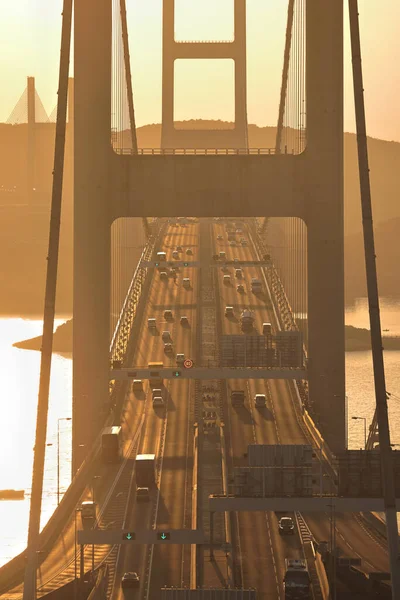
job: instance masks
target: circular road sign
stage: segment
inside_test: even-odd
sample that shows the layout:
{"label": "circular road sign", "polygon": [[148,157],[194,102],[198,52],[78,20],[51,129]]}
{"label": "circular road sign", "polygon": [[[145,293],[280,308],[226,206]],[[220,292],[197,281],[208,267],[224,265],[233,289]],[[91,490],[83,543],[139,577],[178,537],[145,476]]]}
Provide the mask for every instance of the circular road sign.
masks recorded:
{"label": "circular road sign", "polygon": [[188,369],[193,367],[193,360],[191,359],[186,359],[183,364],[184,364],[184,367]]}

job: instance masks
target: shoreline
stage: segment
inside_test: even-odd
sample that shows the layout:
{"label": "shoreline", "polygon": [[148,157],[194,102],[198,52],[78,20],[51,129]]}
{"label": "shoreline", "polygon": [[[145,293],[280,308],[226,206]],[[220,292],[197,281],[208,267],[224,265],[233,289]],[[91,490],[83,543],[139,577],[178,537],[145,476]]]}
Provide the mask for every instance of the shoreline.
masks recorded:
{"label": "shoreline", "polygon": [[[349,325],[345,325],[345,352],[366,351],[371,351],[370,331],[368,329],[358,328]],[[68,355],[72,353],[72,339],[73,321],[71,319],[58,326],[54,333],[53,344],[53,352],[55,353]],[[15,342],[13,346],[20,349],[40,351],[42,335],[32,338]],[[400,336],[382,336],[383,346],[386,351],[400,351]]]}

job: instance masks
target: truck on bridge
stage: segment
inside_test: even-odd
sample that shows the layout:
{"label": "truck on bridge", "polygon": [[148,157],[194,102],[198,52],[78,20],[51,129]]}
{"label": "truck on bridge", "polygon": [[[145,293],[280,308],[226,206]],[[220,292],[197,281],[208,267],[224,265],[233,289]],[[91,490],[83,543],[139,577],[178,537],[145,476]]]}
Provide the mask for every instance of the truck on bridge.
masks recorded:
{"label": "truck on bridge", "polygon": [[309,600],[311,597],[310,582],[310,577],[307,566],[307,563],[305,559],[293,559],[285,558],[285,571],[284,584],[285,600]]}
{"label": "truck on bridge", "polygon": [[155,454],[140,454],[136,456],[135,466],[136,484],[136,488],[150,488],[155,486],[155,474],[156,458]]}
{"label": "truck on bridge", "polygon": [[101,443],[101,451],[102,461],[106,463],[114,462],[118,462],[121,458],[123,453],[123,439],[122,430],[121,426],[111,426],[103,429]]}

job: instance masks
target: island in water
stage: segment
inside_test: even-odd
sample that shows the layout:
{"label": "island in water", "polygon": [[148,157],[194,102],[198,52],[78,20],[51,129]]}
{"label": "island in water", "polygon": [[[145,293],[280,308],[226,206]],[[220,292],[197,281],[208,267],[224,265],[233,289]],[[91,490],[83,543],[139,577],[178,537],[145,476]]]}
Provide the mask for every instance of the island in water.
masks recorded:
{"label": "island in water", "polygon": [[[363,351],[371,349],[370,330],[345,325],[345,351]],[[72,336],[73,320],[71,319],[58,327],[54,333],[53,344],[53,352],[63,354],[72,352]],[[13,346],[21,349],[36,350],[40,350],[42,335],[37,337],[14,343]],[[383,344],[385,350],[400,350],[400,336],[393,337],[383,336]]]}

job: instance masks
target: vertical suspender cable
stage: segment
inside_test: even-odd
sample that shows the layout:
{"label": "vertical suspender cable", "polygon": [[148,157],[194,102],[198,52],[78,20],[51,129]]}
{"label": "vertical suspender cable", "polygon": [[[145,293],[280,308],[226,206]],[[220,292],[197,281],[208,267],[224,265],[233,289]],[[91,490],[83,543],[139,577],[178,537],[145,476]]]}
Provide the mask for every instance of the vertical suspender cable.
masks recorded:
{"label": "vertical suspender cable", "polygon": [[281,149],[284,118],[288,83],[288,75],[290,54],[292,31],[293,22],[294,0],[289,0],[285,44],[284,59],[281,88],[279,109],[275,149],[276,153],[280,153]]}
{"label": "vertical suspender cable", "polygon": [[[131,137],[132,150],[134,154],[138,153],[137,133],[136,131],[134,107],[131,69],[130,60],[129,45],[127,21],[126,4],[125,0],[120,0],[120,9],[122,33],[122,38],[124,54],[125,74],[128,103],[129,118]],[[150,233],[150,228],[146,217],[142,217],[142,221],[146,237],[149,237]]]}
{"label": "vertical suspender cable", "polygon": [[367,283],[371,337],[374,377],[381,463],[381,468],[388,543],[391,573],[392,595],[393,600],[400,600],[400,569],[395,488],[394,481],[392,451],[390,443],[390,435],[384,366],[376,264],[368,157],[362,70],[358,7],[358,0],[349,0],[349,7],[353,76],[360,185]]}
{"label": "vertical suspender cable", "polygon": [[70,54],[72,11],[72,0],[64,0],[63,9],[59,78],[56,128],[52,195],[45,296],[40,374],[34,454],[27,549],[27,563],[25,571],[24,582],[23,600],[32,600],[36,598],[36,576],[40,526],[46,441],[53,338],[58,261],[64,161],[68,87],[68,81]]}

